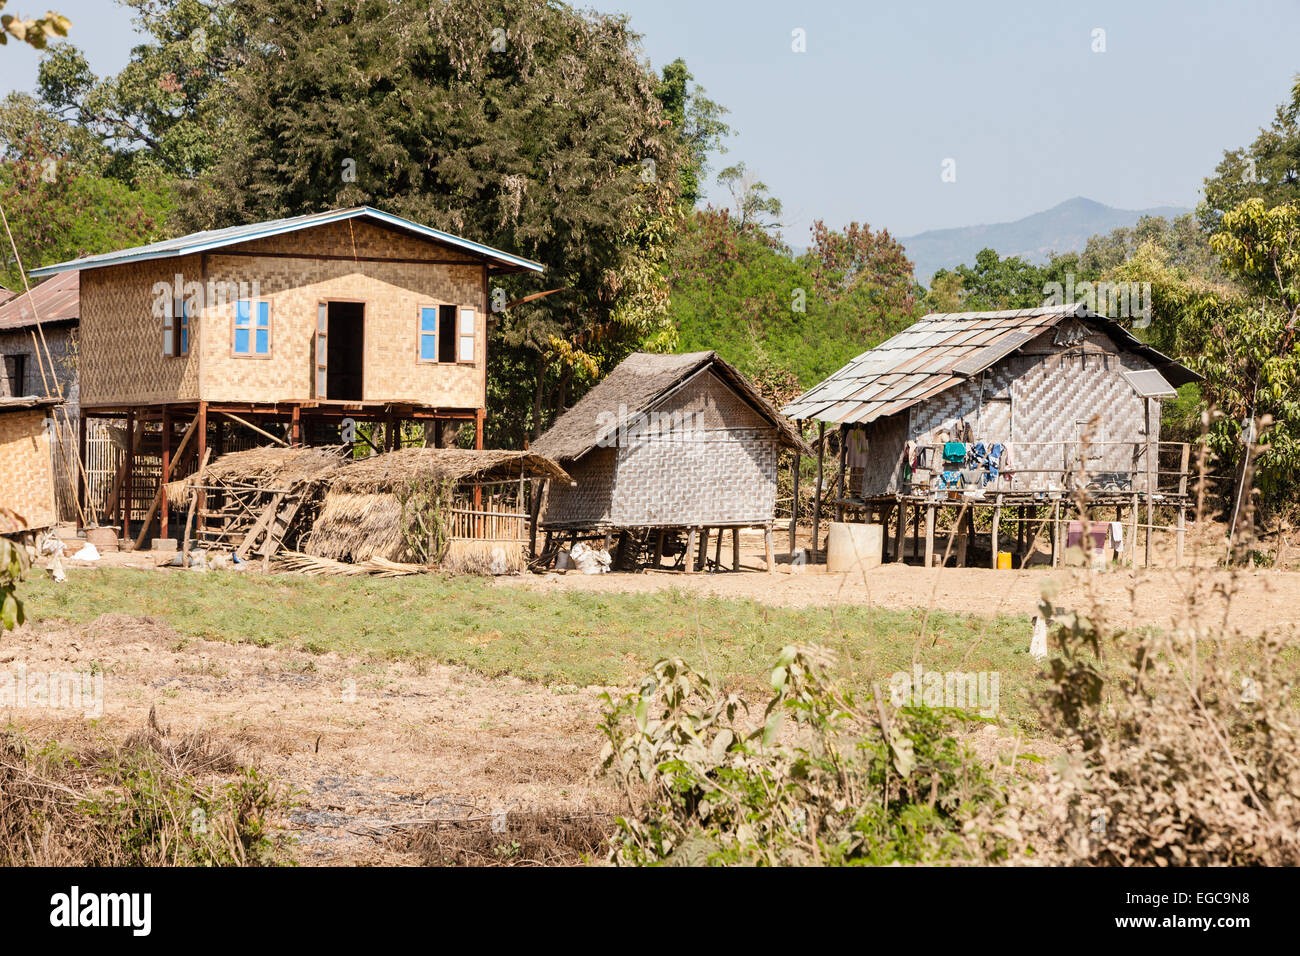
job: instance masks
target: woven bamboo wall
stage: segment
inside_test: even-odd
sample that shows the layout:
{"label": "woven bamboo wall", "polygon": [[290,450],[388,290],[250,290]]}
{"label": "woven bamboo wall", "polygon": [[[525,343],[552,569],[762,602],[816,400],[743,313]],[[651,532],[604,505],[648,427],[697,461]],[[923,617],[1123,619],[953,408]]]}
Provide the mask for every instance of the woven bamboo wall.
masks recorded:
{"label": "woven bamboo wall", "polygon": [[80,387],[83,406],[134,405],[197,400],[199,384],[198,350],[192,346],[188,357],[163,356],[163,320],[153,315],[157,283],[172,285],[176,274],[181,274],[185,281],[199,281],[202,272],[198,255],[172,259],[158,260],[83,271],[80,281]]}
{"label": "woven bamboo wall", "polygon": [[[313,398],[313,343],[319,302],[332,300],[365,302],[363,401],[411,401],[440,407],[479,408],[484,403],[487,320],[483,267],[458,250],[363,222],[344,222],[247,243],[207,255],[90,270],[82,276],[83,403],[91,407],[189,400],[248,402],[306,401]],[[192,322],[190,357],[162,356],[162,321],[152,314],[154,282],[171,282],[178,272],[185,282],[243,285],[271,301],[271,356],[234,356],[234,301],[210,303]],[[475,362],[443,364],[418,362],[419,308],[443,304],[471,307],[476,311]],[[399,259],[454,260],[454,264],[312,258],[351,255]]]}
{"label": "woven bamboo wall", "polygon": [[[861,489],[864,496],[896,493],[895,470],[905,440],[932,445],[955,438],[955,427],[962,419],[971,425],[974,441],[1009,443],[1013,446],[1013,468],[1064,471],[1063,447],[1034,447],[1033,443],[1080,441],[1082,429],[1080,423],[1100,414],[1087,466],[1090,472],[1131,473],[1145,469],[1145,403],[1120,373],[1152,367],[1142,356],[1121,351],[1109,337],[1075,323],[1044,334],[975,379],[952,388],[894,417],[873,423],[869,459]],[[1016,478],[1008,490],[1062,486],[1059,478],[1046,474],[1025,474]],[[1160,402],[1152,401],[1152,444],[1159,442]],[[1145,478],[1139,474],[1132,490],[1146,490]],[[894,421],[908,421],[901,433]]]}
{"label": "woven bamboo wall", "polygon": [[44,423],[51,410],[44,408],[0,411],[0,505],[17,513],[25,519],[29,528],[49,527],[57,522],[50,444]]}
{"label": "woven bamboo wall", "polygon": [[610,520],[617,456],[616,448],[595,448],[577,461],[565,464],[565,468],[575,483],[572,487],[558,480],[549,483],[543,520],[544,525],[560,524],[590,527],[607,524]]}
{"label": "woven bamboo wall", "polygon": [[727,524],[761,524],[774,520],[779,446],[775,430],[725,383],[707,371],[649,410],[686,427],[618,438],[618,448],[598,448],[567,469],[579,486],[569,489],[552,482],[544,523],[615,527],[712,526]]}

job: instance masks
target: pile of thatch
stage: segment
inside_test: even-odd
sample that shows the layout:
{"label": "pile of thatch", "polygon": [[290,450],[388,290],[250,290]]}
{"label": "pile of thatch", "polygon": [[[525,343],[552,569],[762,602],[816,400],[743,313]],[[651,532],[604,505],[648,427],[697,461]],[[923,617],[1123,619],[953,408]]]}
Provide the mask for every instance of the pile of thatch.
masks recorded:
{"label": "pile of thatch", "polygon": [[[375,559],[408,563],[422,558],[411,549],[415,506],[403,507],[403,500],[417,487],[423,494],[442,495],[446,505],[467,493],[463,486],[473,483],[517,481],[532,478],[570,480],[566,472],[550,459],[525,451],[407,448],[345,464],[322,477],[325,493],[320,510],[304,549],[309,555],[343,561],[363,562]],[[486,570],[498,545],[488,545],[486,555],[471,568],[460,555],[463,547],[443,556],[442,565],[457,564],[452,570]],[[521,549],[507,549],[504,557],[509,568],[523,565]]]}

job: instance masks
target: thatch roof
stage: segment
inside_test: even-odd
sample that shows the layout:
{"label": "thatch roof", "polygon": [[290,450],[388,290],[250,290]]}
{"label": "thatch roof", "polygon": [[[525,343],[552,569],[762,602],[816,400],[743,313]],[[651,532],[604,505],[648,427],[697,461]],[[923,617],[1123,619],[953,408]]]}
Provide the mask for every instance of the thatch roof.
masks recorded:
{"label": "thatch roof", "polygon": [[322,478],[332,493],[357,493],[366,494],[391,490],[401,482],[426,478],[449,481],[502,481],[523,478],[543,478],[570,481],[570,477],[554,460],[530,451],[406,448],[360,460],[344,462]]}
{"label": "thatch roof", "polygon": [[1199,379],[1198,374],[1133,337],[1122,325],[1078,303],[1016,310],[930,314],[884,342],[862,354],[786,406],[782,412],[797,420],[815,419],[830,424],[863,424],[898,413],[971,379],[1067,319],[1075,319],[1112,337],[1123,349],[1143,356],[1174,386]]}
{"label": "thatch roof", "polygon": [[706,368],[710,368],[778,430],[782,445],[812,454],[798,432],[776,408],[762,396],[748,379],[712,350],[674,355],[634,353],[616,367],[533,444],[531,450],[562,462],[573,461],[584,456],[599,444],[602,432],[601,413],[625,407],[629,416],[648,412],[675,387]]}
{"label": "thatch roof", "polygon": [[343,446],[293,447],[266,446],[226,454],[209,463],[201,472],[166,484],[169,501],[185,502],[191,487],[215,483],[244,484],[287,489],[304,482],[316,481],[341,463],[346,450]]}

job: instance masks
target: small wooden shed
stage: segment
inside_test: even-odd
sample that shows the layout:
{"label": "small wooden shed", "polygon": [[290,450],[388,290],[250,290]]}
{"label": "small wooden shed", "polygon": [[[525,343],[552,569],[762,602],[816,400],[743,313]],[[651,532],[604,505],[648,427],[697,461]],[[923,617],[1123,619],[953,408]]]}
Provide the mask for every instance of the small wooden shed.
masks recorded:
{"label": "small wooden shed", "polygon": [[573,486],[551,485],[540,524],[548,533],[603,534],[609,542],[615,534],[651,549],[656,565],[663,552],[664,532],[685,532],[691,538],[685,554],[693,556],[697,542],[702,556],[710,529],[732,529],[734,561],[740,528],[760,528],[767,535],[770,566],[770,537],[775,515],[779,458],[782,448],[810,454],[797,429],[737,370],[711,350],[677,355],[634,353],[616,367],[533,445],[533,450],[561,463],[573,478]]}

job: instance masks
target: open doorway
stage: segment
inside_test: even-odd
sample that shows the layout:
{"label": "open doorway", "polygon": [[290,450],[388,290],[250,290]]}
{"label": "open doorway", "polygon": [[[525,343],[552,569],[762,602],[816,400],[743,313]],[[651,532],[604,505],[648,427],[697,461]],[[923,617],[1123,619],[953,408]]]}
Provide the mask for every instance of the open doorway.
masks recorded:
{"label": "open doorway", "polygon": [[357,302],[329,302],[327,308],[328,331],[327,342],[327,374],[326,395],[330,400],[363,401],[364,337],[364,304]]}

